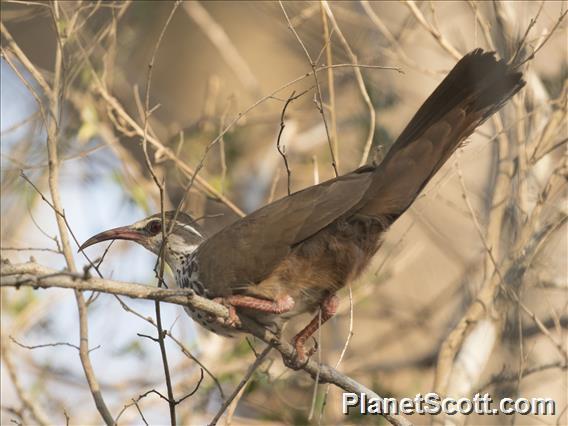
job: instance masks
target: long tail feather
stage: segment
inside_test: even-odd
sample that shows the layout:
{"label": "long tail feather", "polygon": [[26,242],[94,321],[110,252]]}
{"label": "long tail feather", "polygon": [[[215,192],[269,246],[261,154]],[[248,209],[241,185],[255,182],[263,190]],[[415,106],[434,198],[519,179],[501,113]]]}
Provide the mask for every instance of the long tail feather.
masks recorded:
{"label": "long tail feather", "polygon": [[407,209],[428,182],[463,141],[480,125],[503,106],[503,104],[523,87],[525,83],[520,72],[516,72],[502,60],[497,60],[492,52],[476,49],[463,57],[424,103],[401,134],[375,172],[361,212],[375,216],[387,216],[394,220]]}

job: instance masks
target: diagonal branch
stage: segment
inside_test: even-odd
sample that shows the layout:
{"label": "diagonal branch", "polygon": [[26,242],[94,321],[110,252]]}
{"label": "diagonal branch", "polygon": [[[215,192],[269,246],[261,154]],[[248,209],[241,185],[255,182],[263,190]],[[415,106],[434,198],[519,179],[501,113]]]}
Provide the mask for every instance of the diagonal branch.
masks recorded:
{"label": "diagonal branch", "polygon": [[217,49],[236,76],[251,94],[256,95],[260,94],[260,85],[254,74],[229,37],[222,26],[217,23],[201,3],[197,1],[186,2],[183,2],[183,8],[187,14],[199,27]]}
{"label": "diagonal branch", "polygon": [[[18,288],[22,286],[37,288],[68,288],[78,290],[90,290],[142,299],[157,300],[176,304],[182,306],[189,305],[222,318],[228,318],[229,314],[227,308],[208,299],[195,295],[192,291],[185,289],[161,289],[143,285],[102,279],[93,277],[88,278],[76,273],[56,271],[33,262],[13,265],[5,262],[1,264],[0,279],[0,287],[14,287]],[[369,398],[383,399],[373,391],[349,377],[326,365],[320,364],[312,359],[302,368],[314,378],[319,375],[319,383],[332,383],[348,392],[359,393],[366,393]],[[291,344],[280,340],[278,336],[254,322],[243,317],[243,331],[251,334],[273,347],[285,357],[290,358],[294,353],[294,349]],[[407,426],[412,424],[404,417],[399,415],[385,415],[385,419],[395,426]]]}
{"label": "diagonal branch", "polygon": [[269,354],[272,349],[271,345],[267,345],[261,354],[259,354],[253,363],[249,367],[245,375],[241,381],[236,387],[233,392],[226,400],[213,418],[208,425],[212,426],[216,425],[218,421],[227,409],[241,392],[250,379],[254,373],[266,358]]}
{"label": "diagonal branch", "polygon": [[435,38],[442,48],[443,48],[453,57],[458,60],[463,56],[442,34],[438,29],[426,21],[426,19],[420,10],[416,5],[414,1],[410,0],[405,0],[405,3],[416,19],[424,28],[427,31]]}
{"label": "diagonal branch", "polygon": [[8,345],[2,341],[1,350],[2,359],[4,368],[6,369],[21,402],[24,408],[28,410],[35,422],[36,422],[41,426],[46,426],[53,423],[47,416],[39,404],[37,404],[35,399],[29,393],[24,390],[20,381],[20,377],[17,373],[14,366],[9,352]]}

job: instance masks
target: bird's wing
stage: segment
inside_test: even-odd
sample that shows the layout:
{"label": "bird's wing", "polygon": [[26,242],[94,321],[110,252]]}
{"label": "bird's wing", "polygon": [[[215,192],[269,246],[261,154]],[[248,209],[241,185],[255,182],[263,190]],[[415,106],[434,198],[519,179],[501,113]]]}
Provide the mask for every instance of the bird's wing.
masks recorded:
{"label": "bird's wing", "polygon": [[[201,276],[212,294],[228,292],[245,285],[258,283],[267,277],[296,244],[313,235],[343,215],[354,212],[386,219],[390,224],[406,210],[422,189],[461,143],[478,126],[502,106],[505,101],[523,87],[522,75],[504,61],[495,59],[494,54],[477,49],[462,58],[422,106],[402,133],[379,166],[362,168],[351,173],[309,188],[264,207],[221,231],[199,247],[197,253]],[[212,251],[223,250],[222,255]]]}
{"label": "bird's wing", "polygon": [[[305,189],[267,205],[223,229],[203,243],[197,250],[197,258],[200,278],[213,296],[222,295],[244,285],[259,283],[269,275],[290,251],[294,245],[313,235],[349,211],[360,202],[368,188],[374,168],[369,166],[339,177]],[[222,250],[222,254],[213,251]]]}

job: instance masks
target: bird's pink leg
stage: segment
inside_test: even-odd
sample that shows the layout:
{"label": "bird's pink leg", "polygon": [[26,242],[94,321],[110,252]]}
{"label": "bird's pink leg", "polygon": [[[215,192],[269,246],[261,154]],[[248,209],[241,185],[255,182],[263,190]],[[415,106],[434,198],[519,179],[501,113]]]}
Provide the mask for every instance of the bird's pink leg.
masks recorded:
{"label": "bird's pink leg", "polygon": [[314,317],[307,326],[294,337],[291,342],[297,352],[293,359],[285,359],[285,364],[289,367],[296,369],[300,369],[302,365],[306,363],[309,358],[317,349],[313,347],[307,354],[305,348],[305,344],[310,337],[328,320],[336,313],[339,303],[339,298],[334,294],[330,294],[320,303],[321,318],[319,314]]}
{"label": "bird's pink leg", "polygon": [[281,314],[290,311],[295,305],[293,298],[287,295],[279,297],[274,300],[270,300],[262,299],[250,296],[240,295],[234,295],[224,298],[228,303],[236,307],[241,307],[248,308],[268,313]]}
{"label": "bird's pink leg", "polygon": [[236,313],[235,307],[239,307],[253,309],[262,312],[277,314],[281,314],[290,311],[295,305],[293,298],[288,295],[279,297],[274,300],[261,299],[252,296],[240,295],[231,295],[233,296],[223,297],[212,299],[216,302],[228,307],[229,311],[229,316],[227,324],[236,327],[240,326],[240,321]]}

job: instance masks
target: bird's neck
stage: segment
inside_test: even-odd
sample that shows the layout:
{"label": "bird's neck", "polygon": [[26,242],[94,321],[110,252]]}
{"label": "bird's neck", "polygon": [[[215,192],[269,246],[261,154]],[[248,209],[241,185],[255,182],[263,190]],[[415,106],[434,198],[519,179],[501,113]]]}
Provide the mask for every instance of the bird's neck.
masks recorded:
{"label": "bird's neck", "polygon": [[168,250],[166,257],[166,261],[170,267],[174,276],[176,283],[177,287],[183,287],[183,283],[184,279],[191,275],[192,271],[192,260],[193,254],[195,250],[193,249],[191,250],[176,251]]}

